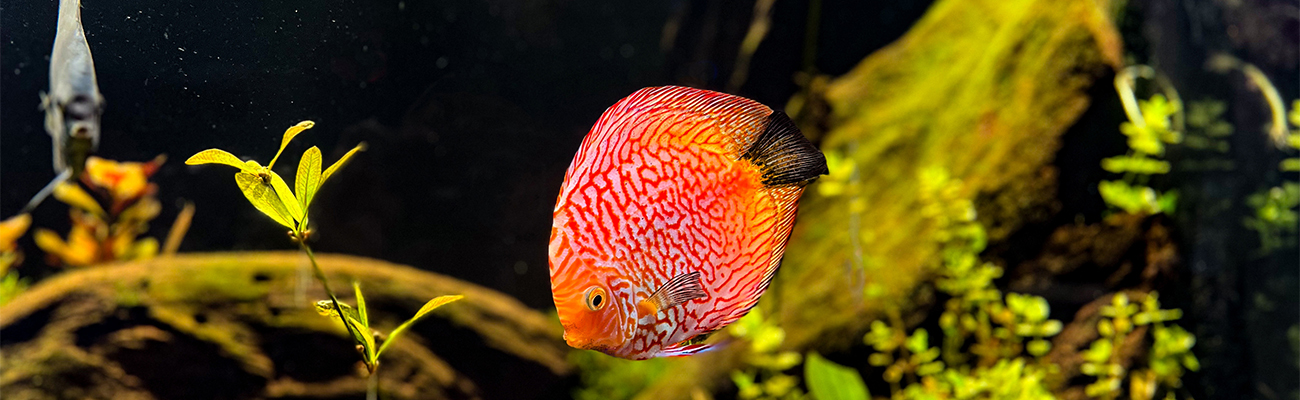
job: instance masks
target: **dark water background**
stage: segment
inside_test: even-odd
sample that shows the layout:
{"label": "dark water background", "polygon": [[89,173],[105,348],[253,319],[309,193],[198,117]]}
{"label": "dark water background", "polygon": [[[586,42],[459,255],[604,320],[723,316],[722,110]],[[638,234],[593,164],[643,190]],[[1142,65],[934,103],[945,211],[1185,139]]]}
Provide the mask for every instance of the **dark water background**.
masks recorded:
{"label": "dark water background", "polygon": [[[538,309],[551,308],[546,257],[551,211],[563,174],[582,137],[607,106],[643,86],[678,84],[721,90],[731,75],[736,54],[754,11],[749,1],[476,1],[177,2],[85,0],[82,16],[107,104],[100,156],[140,162],[166,152],[170,160],[155,177],[164,209],[147,236],[163,237],[184,200],[194,201],[198,212],[180,251],[292,249],[281,228],[249,206],[232,184],[233,171],[223,167],[186,168],[181,161],[199,150],[216,147],[265,162],[273,156],[284,128],[307,118],[318,124],[288,146],[276,172],[290,176],[303,149],[319,145],[328,165],[361,140],[370,146],[324,188],[312,210],[319,234],[316,250],[369,256],[438,272],[503,291]],[[1213,370],[1197,377],[1213,399],[1262,395],[1255,378],[1297,386],[1293,356],[1279,333],[1296,322],[1297,263],[1294,251],[1266,258],[1247,256],[1255,240],[1238,223],[1248,210],[1239,205],[1223,213],[1181,212],[1178,221],[1188,275],[1169,301],[1188,310],[1188,327],[1202,337],[1203,361]],[[1265,69],[1288,101],[1300,94],[1294,47],[1297,26],[1278,26],[1282,44],[1239,43],[1226,32],[1259,22],[1239,15],[1219,15],[1216,1],[1134,1],[1119,24],[1135,61],[1151,63],[1172,76],[1187,101],[1207,96],[1229,100],[1229,120],[1238,126],[1233,155],[1241,169],[1228,174],[1174,175],[1171,183],[1203,202],[1239,198],[1283,178],[1271,168],[1282,155],[1268,148],[1252,127],[1264,122],[1256,96],[1240,79],[1209,74],[1201,67],[1208,51],[1227,50]],[[12,215],[54,175],[37,93],[48,88],[48,60],[58,6],[55,1],[2,0],[0,12],[0,216]],[[816,71],[836,76],[904,33],[931,2],[822,0],[813,64]],[[1097,161],[1125,150],[1116,129],[1123,116],[1108,80],[1098,80],[1093,107],[1065,137],[1059,158],[1062,211],[1051,223],[1101,215],[1095,182],[1105,177]],[[771,31],[752,59],[748,81],[737,93],[779,109],[798,89],[792,75],[805,68],[808,1],[792,0],[775,3]],[[49,201],[34,213],[35,226],[67,231],[66,210]],[[36,279],[56,271],[44,266],[30,238],[23,240],[29,259],[18,271]],[[1035,252],[1047,225],[1029,227],[1010,248]],[[665,25],[677,20],[681,28],[667,40]],[[1271,298],[1273,307],[1263,311],[1258,296]]]}
{"label": "dark water background", "polygon": [[[183,199],[194,201],[199,211],[180,251],[207,251],[292,248],[280,228],[252,209],[232,185],[233,169],[184,167],[185,157],[212,146],[266,162],[274,155],[284,128],[308,118],[317,125],[291,143],[275,170],[290,177],[302,150],[319,145],[327,165],[362,140],[371,146],[324,188],[312,210],[320,232],[319,251],[366,255],[440,272],[502,290],[539,309],[551,306],[545,251],[552,207],[564,172],[580,140],[606,107],[641,87],[681,83],[719,89],[730,76],[736,51],[752,16],[752,2],[486,2],[482,1],[176,2],[85,0],[83,18],[106,105],[100,156],[142,162],[165,152],[170,160],[155,177],[164,208],[149,235],[164,236]],[[37,93],[48,88],[48,60],[57,14],[56,1],[5,1],[0,12],[3,140],[0,165],[4,172],[0,214],[12,215],[53,176]],[[929,2],[870,3],[826,1],[817,69],[840,75],[872,51],[900,36]],[[791,76],[802,67],[806,3],[787,1],[775,5],[773,29],[754,57],[749,82],[739,93],[780,109],[797,88]],[[62,207],[46,204],[33,215],[38,225],[58,229],[68,224]],[[679,18],[682,27],[669,47],[661,48],[666,20]],[[21,272],[38,276],[48,273],[34,258]]]}

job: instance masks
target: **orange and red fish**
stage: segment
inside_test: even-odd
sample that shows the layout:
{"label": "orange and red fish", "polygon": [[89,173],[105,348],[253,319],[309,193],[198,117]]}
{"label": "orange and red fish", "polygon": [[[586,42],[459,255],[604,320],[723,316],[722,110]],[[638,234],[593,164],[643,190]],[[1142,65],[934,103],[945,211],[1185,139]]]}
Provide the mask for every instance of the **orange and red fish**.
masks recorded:
{"label": "orange and red fish", "polygon": [[630,359],[688,355],[710,350],[711,344],[690,344],[690,339],[722,328],[742,317],[755,305],[776,272],[794,221],[798,200],[806,184],[827,171],[826,160],[785,114],[748,99],[704,90],[673,86],[641,89],[608,108],[586,136],[566,174],[554,211],[549,256],[553,297],[568,345]]}

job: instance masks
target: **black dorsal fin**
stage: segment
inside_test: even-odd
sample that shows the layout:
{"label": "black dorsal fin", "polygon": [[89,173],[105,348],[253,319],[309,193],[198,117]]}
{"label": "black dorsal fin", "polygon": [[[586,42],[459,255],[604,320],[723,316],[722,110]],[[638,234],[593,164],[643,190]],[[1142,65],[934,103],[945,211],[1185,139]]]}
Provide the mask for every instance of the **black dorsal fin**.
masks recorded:
{"label": "black dorsal fin", "polygon": [[769,187],[788,185],[803,185],[828,172],[825,156],[811,143],[803,135],[786,114],[782,111],[774,110],[767,119],[765,129],[742,155],[742,159],[749,160],[759,167],[762,173],[762,183]]}

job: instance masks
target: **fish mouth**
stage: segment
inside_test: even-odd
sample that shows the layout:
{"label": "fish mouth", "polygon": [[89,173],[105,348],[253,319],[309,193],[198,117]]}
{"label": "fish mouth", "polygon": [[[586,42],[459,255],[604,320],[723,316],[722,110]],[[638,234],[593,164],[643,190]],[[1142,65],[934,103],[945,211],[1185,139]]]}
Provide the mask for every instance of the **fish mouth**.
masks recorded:
{"label": "fish mouth", "polygon": [[565,330],[563,336],[566,343],[571,347],[579,349],[600,351],[607,353],[617,346],[609,340],[582,338],[570,333],[572,331],[569,325],[565,325]]}

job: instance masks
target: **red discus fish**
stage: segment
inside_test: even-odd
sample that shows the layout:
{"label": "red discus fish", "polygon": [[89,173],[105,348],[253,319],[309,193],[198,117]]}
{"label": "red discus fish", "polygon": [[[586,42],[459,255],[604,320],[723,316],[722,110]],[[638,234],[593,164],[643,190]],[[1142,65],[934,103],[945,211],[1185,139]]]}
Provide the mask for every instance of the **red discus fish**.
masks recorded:
{"label": "red discus fish", "polygon": [[827,172],[825,157],[804,137],[785,114],[748,99],[704,90],[672,86],[641,89],[607,109],[585,138],[567,172],[554,212],[549,254],[553,298],[569,345],[630,359],[690,355],[711,349],[709,344],[688,344],[690,339],[724,327],[745,315],[757,302],[777,270],[795,218],[798,199],[807,183]]}

